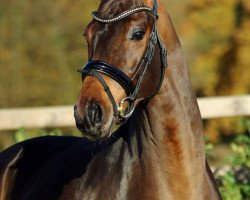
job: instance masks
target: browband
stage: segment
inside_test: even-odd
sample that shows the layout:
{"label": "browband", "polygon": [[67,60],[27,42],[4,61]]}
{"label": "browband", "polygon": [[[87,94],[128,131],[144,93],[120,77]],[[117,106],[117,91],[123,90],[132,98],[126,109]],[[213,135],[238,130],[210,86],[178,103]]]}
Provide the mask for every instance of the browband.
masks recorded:
{"label": "browband", "polygon": [[105,19],[99,16],[97,12],[97,11],[92,12],[92,15],[95,20],[102,23],[113,23],[121,20],[129,16],[130,15],[131,15],[138,12],[145,11],[151,13],[153,15],[157,15],[157,13],[152,9],[148,7],[142,6],[135,8],[127,10],[128,11],[125,11],[118,15],[114,17]]}

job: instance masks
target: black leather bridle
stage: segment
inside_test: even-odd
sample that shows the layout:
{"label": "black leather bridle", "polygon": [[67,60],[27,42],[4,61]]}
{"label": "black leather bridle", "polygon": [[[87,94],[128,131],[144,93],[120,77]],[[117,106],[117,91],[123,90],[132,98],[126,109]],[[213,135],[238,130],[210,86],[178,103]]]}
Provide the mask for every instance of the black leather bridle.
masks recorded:
{"label": "black leather bridle", "polygon": [[[142,82],[142,81],[151,62],[154,54],[156,44],[158,44],[161,54],[161,75],[158,87],[156,91],[151,95],[144,100],[151,99],[154,95],[156,95],[160,88],[164,77],[164,73],[167,66],[167,53],[166,49],[160,40],[157,28],[158,10],[157,0],[154,0],[154,4],[153,8],[142,6],[131,9],[124,12],[114,17],[106,19],[101,18],[95,10],[92,15],[95,20],[101,23],[114,23],[123,19],[135,13],[140,12],[146,12],[150,13],[154,17],[154,21],[148,44],[144,56],[141,61],[136,71],[132,78],[128,77],[126,74],[116,67],[109,64],[103,61],[97,60],[91,60],[81,69],[77,71],[81,73],[83,79],[87,76],[92,76],[96,78],[102,85],[107,94],[108,95],[113,107],[116,123],[120,123],[126,121],[132,114],[135,108],[134,103],[138,95]],[[117,105],[113,96],[107,84],[101,75],[101,74],[105,74],[120,84],[123,88],[127,96]],[[140,71],[141,73],[135,85],[134,80],[138,75]],[[127,102],[128,104],[126,109],[124,109],[124,103]]]}

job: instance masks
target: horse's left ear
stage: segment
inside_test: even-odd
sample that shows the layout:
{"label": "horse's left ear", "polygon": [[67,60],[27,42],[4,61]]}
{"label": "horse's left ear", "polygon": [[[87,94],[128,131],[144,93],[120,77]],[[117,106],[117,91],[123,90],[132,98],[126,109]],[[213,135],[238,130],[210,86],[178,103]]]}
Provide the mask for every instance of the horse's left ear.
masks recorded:
{"label": "horse's left ear", "polygon": [[3,153],[1,157],[0,155],[0,166],[3,168],[0,168],[0,200],[6,200],[10,199],[10,195],[13,187],[15,183],[15,179],[17,170],[16,165],[22,156],[23,152],[22,148],[20,146],[16,146],[16,148],[14,148],[6,154]]}
{"label": "horse's left ear", "polygon": [[145,6],[150,7],[151,7],[152,9],[153,5],[154,0],[144,0],[144,2]]}

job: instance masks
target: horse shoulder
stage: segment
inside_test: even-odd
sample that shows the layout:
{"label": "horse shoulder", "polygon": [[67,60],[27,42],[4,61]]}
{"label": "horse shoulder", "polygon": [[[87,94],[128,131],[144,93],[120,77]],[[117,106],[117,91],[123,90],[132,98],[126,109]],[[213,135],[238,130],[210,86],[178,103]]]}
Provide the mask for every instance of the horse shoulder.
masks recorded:
{"label": "horse shoulder", "polygon": [[17,144],[0,153],[0,200],[19,199],[37,199],[57,199],[61,192],[64,184],[84,173],[85,166],[90,161],[91,157],[85,147],[89,145],[86,141],[80,138],[70,137],[40,137]]}

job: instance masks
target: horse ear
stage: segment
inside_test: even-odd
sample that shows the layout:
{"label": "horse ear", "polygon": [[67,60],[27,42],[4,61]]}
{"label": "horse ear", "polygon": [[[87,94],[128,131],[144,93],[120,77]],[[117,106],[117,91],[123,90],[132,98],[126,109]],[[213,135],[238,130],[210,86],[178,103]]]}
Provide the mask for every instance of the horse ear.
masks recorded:
{"label": "horse ear", "polygon": [[144,0],[144,4],[148,7],[153,7],[153,4],[154,0]]}

